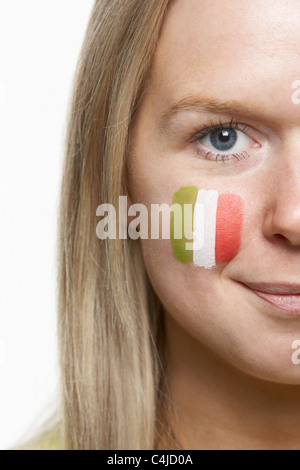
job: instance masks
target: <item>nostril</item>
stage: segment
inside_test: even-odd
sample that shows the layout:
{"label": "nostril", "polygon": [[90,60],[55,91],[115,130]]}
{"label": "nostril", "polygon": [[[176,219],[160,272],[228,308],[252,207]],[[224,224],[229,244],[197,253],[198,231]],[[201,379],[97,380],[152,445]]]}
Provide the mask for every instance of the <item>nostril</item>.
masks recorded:
{"label": "nostril", "polygon": [[300,246],[300,221],[298,209],[295,202],[283,200],[282,198],[278,198],[276,205],[272,206],[268,213],[265,217],[263,230],[266,237],[272,242],[277,243],[284,244],[285,246],[298,247]]}
{"label": "nostril", "polygon": [[295,247],[299,248],[300,244],[300,240],[299,236],[297,236],[293,237],[292,235],[286,236],[280,233],[274,233],[272,237],[274,242],[275,242],[287,245],[288,246]]}
{"label": "nostril", "polygon": [[287,241],[287,237],[286,237],[283,235],[279,233],[276,234],[275,233],[273,237],[277,240],[280,241],[285,242]]}

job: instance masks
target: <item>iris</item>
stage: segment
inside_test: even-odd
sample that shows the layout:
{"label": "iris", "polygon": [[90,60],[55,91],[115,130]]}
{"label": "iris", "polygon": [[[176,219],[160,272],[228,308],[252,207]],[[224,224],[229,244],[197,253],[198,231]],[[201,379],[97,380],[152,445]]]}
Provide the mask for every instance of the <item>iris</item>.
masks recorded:
{"label": "iris", "polygon": [[220,130],[217,130],[210,133],[210,141],[211,145],[217,149],[219,151],[227,151],[233,148],[237,141],[237,131],[234,129],[224,129]]}

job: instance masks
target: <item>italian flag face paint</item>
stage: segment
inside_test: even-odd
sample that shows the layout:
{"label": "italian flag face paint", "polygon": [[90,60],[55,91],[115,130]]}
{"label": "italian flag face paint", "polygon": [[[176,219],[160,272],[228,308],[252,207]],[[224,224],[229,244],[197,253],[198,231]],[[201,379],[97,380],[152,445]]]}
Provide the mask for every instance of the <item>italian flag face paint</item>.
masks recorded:
{"label": "italian flag face paint", "polygon": [[195,266],[202,267],[209,269],[220,263],[229,262],[239,251],[243,219],[243,200],[240,196],[228,193],[220,194],[215,190],[199,190],[196,186],[184,187],[174,194],[173,203],[173,207],[181,208],[182,217],[178,217],[178,213],[174,210],[171,215],[171,236],[172,248],[175,258],[184,263],[193,262]]}

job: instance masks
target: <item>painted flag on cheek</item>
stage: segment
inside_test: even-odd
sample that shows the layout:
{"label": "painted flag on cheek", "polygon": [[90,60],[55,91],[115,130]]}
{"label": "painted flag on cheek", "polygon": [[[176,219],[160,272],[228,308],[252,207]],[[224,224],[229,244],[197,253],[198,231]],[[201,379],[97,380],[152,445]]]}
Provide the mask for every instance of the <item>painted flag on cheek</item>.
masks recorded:
{"label": "painted flag on cheek", "polygon": [[[220,194],[215,190],[200,190],[196,187],[184,187],[174,194],[173,203],[173,208],[176,205],[181,207],[182,218],[176,217],[176,211],[172,213],[171,220],[171,234],[172,248],[175,258],[184,263],[193,262],[195,266],[202,267],[209,269],[220,263],[227,262],[234,258],[238,251],[240,246],[241,235],[243,220],[243,211],[244,207],[243,200],[240,196],[229,193]],[[188,226],[192,227],[192,230],[188,231]],[[188,237],[186,233],[191,233]],[[182,235],[178,238],[179,233]]]}

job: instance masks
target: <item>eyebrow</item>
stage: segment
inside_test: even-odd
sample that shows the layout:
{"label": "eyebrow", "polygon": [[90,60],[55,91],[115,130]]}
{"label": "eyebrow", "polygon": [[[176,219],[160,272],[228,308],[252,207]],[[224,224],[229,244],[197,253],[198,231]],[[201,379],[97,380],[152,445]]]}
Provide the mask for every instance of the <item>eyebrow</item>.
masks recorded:
{"label": "eyebrow", "polygon": [[164,111],[162,113],[160,117],[162,127],[166,127],[172,119],[181,113],[190,111],[202,113],[204,112],[208,112],[216,114],[232,114],[236,116],[245,116],[259,118],[265,120],[266,116],[262,106],[260,105],[253,105],[235,100],[224,101],[215,99],[211,99],[197,95],[198,96],[191,96],[191,95],[182,99],[169,107]]}

